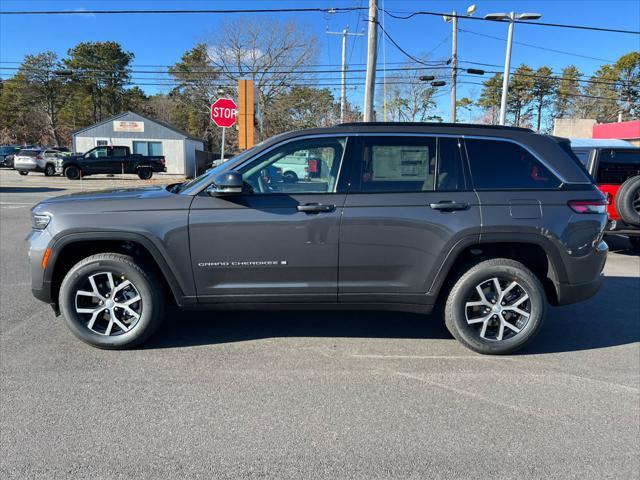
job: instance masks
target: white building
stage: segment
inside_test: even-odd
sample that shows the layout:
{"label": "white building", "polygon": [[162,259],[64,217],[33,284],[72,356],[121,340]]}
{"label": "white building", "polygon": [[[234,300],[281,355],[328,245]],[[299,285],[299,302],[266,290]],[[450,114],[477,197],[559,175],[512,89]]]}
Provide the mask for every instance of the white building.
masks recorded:
{"label": "white building", "polygon": [[85,152],[97,146],[103,145],[118,146],[129,146],[132,152],[147,155],[165,155],[167,174],[182,175],[192,178],[196,173],[196,150],[203,150],[203,142],[176,128],[169,124],[128,111],[82,129],[73,133],[73,148],[75,152]]}

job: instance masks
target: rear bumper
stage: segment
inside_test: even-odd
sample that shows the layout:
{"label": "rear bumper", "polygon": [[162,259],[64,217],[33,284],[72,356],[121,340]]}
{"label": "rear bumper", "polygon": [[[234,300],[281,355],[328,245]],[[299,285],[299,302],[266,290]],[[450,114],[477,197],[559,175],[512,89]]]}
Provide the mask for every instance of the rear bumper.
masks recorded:
{"label": "rear bumper", "polygon": [[573,278],[588,278],[588,282],[583,282],[575,283],[554,281],[557,298],[557,305],[567,305],[579,302],[587,299],[595,295],[602,285],[604,277],[603,271],[609,250],[608,245],[602,240],[588,257],[588,261],[589,269],[581,268],[576,268],[574,273]]}
{"label": "rear bumper", "polygon": [[559,305],[567,305],[577,303],[589,299],[597,293],[603,282],[604,278],[604,274],[601,273],[597,278],[589,282],[577,284],[561,283],[556,284],[557,301]]}

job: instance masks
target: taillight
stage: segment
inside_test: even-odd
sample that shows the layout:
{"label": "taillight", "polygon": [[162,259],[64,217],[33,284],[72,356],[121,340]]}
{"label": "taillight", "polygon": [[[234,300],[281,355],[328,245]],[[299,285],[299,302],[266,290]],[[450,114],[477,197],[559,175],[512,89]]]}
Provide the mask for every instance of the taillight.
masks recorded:
{"label": "taillight", "polygon": [[613,196],[610,192],[606,192],[605,196],[608,205],[612,205],[613,203]]}
{"label": "taillight", "polygon": [[165,158],[163,157],[160,158],[160,163],[163,165],[165,165]]}
{"label": "taillight", "polygon": [[44,158],[42,155],[38,155],[37,154],[36,159],[41,160]]}
{"label": "taillight", "polygon": [[569,207],[576,213],[591,214],[605,214],[607,210],[608,200],[573,200],[568,202]]}

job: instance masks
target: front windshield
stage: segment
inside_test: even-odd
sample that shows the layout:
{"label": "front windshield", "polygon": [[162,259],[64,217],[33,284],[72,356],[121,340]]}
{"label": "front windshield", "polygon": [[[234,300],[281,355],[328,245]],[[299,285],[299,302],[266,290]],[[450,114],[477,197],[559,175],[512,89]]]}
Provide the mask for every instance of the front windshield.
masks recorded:
{"label": "front windshield", "polygon": [[187,194],[191,192],[200,190],[201,187],[210,183],[219,173],[228,168],[243,162],[247,158],[251,156],[257,148],[263,144],[259,144],[222,163],[208,170],[199,176],[193,179],[183,183],[173,192],[178,193],[185,193]]}

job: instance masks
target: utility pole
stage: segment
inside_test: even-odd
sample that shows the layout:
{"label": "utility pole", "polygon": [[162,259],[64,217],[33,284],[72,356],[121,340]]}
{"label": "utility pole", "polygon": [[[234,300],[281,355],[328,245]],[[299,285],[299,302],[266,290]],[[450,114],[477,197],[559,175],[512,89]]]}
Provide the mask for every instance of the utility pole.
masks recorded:
{"label": "utility pole", "polygon": [[[451,123],[456,123],[457,117],[457,72],[458,66],[457,55],[458,17],[457,12],[455,10],[450,14],[445,14],[443,17],[446,22],[452,22],[452,47],[451,68],[452,66],[451,75]],[[467,9],[466,15],[470,17],[474,14],[477,8],[475,4],[471,4]]]}
{"label": "utility pole", "polygon": [[326,33],[330,35],[342,35],[342,62],[341,85],[340,112],[340,118],[341,122],[345,122],[346,104],[346,85],[347,61],[346,57],[347,43],[347,36],[363,36],[363,33],[351,33],[348,31],[349,27],[347,25],[342,32],[335,32],[327,31]]}
{"label": "utility pole", "polygon": [[364,110],[364,122],[371,122],[375,120],[374,109],[375,80],[377,61],[377,47],[378,13],[378,0],[369,0],[368,51],[366,74]]}
{"label": "utility pole", "polygon": [[452,15],[452,60],[451,64],[452,68],[451,79],[451,123],[456,123],[457,111],[457,94],[456,90],[457,84],[457,44],[458,22],[457,12],[453,10]]}

